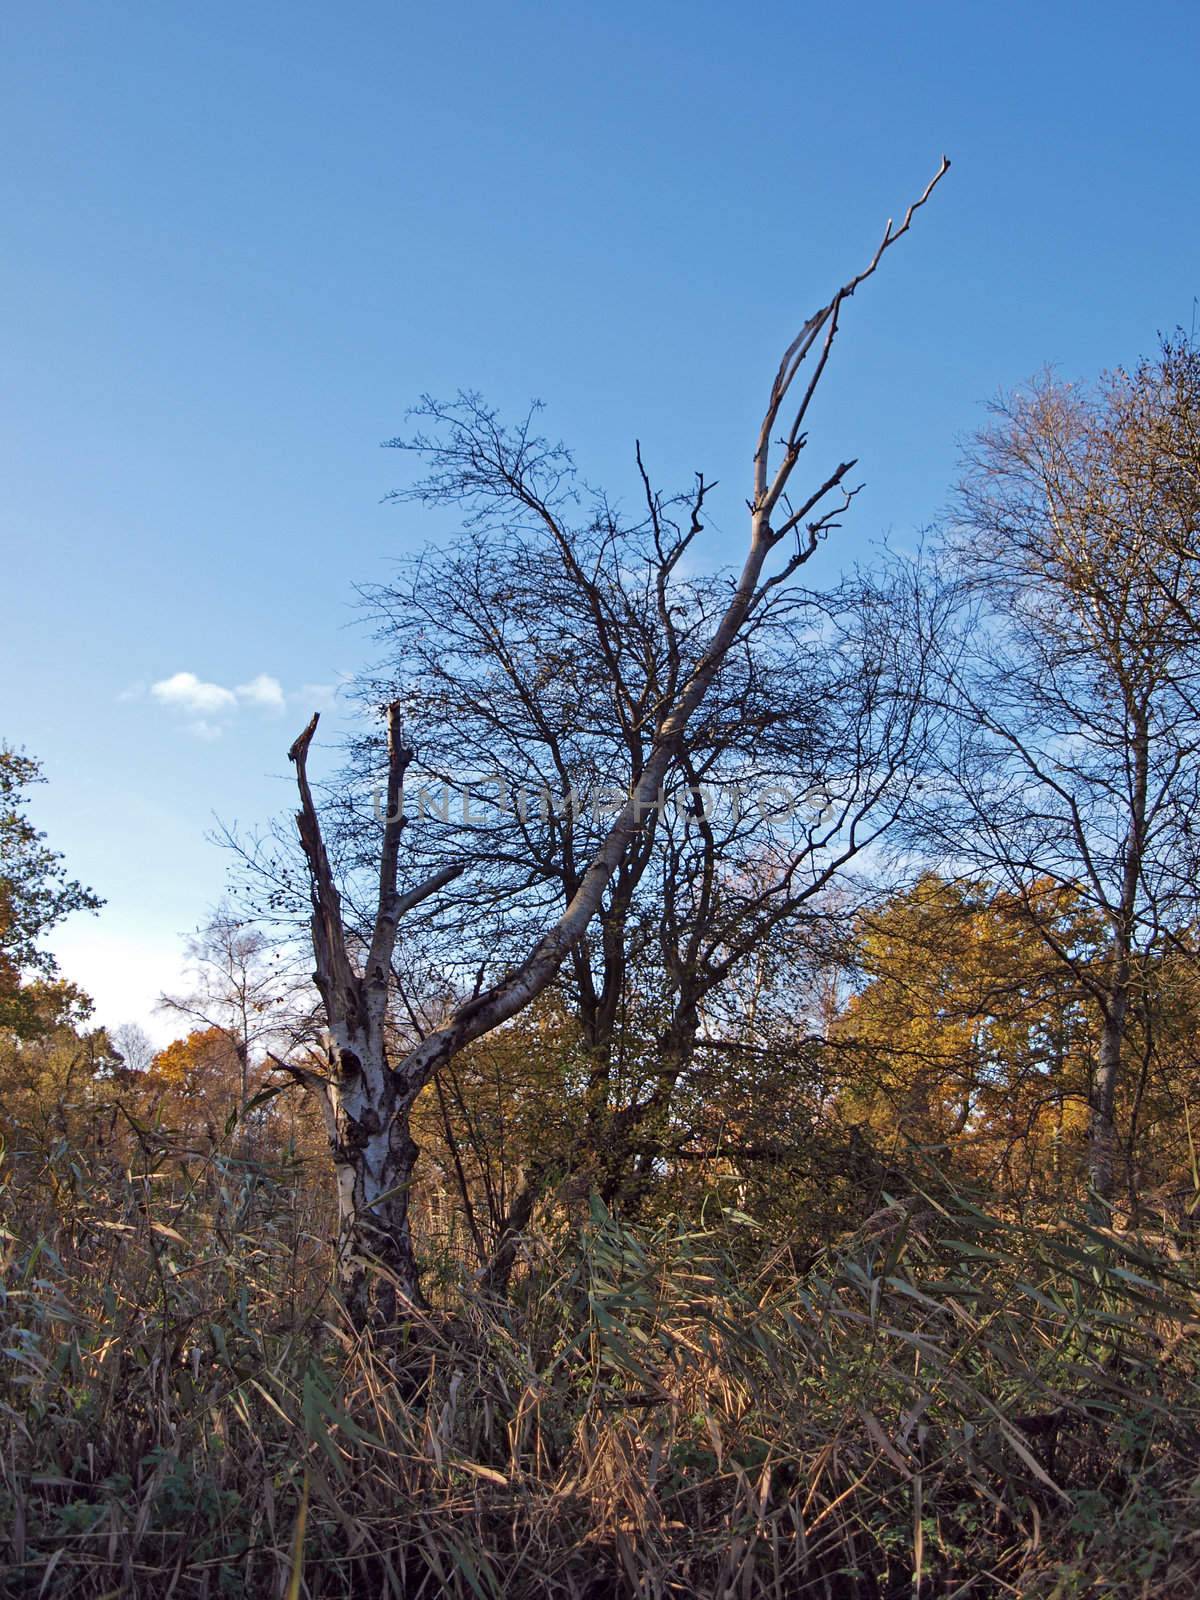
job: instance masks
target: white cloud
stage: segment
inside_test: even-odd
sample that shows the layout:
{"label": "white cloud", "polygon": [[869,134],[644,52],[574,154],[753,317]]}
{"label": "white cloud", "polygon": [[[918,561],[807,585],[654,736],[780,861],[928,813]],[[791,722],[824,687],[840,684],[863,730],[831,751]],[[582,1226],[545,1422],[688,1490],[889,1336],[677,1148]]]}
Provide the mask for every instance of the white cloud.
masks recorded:
{"label": "white cloud", "polygon": [[181,671],[151,685],[151,693],[160,703],[188,711],[200,717],[205,717],[236,709],[237,697],[234,692],[217,684],[201,680],[192,672]]}
{"label": "white cloud", "polygon": [[[149,694],[161,705],[185,714],[188,731],[205,741],[219,739],[232,718],[243,708],[278,714],[291,705],[310,709],[328,709],[334,702],[336,686],[328,684],[304,684],[300,690],[286,692],[278,678],[269,673],[260,673],[233,688],[202,679],[194,672],[180,671],[150,685]],[[134,701],[141,697],[144,687],[139,684],[126,689],[117,698],[122,701]]]}
{"label": "white cloud", "polygon": [[273,676],[261,672],[247,683],[237,687],[234,693],[238,699],[270,710],[281,711],[285,705],[285,696],[279,680]]}

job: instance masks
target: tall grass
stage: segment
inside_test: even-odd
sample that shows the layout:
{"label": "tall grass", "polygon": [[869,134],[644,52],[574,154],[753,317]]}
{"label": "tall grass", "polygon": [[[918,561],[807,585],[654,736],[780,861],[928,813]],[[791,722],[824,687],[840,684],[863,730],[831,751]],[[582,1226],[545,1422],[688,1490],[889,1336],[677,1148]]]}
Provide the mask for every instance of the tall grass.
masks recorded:
{"label": "tall grass", "polygon": [[372,1345],[354,1337],[329,1292],[321,1201],[306,1172],[145,1150],[132,1170],[64,1143],[7,1162],[0,1327],[0,1591],[19,1596],[315,1596],[608,1597],[1193,1596],[1200,1588],[1200,1401],[1195,1350],[1196,1274],[1187,1255],[1071,1222],[1015,1223],[941,1184],[922,1184],[797,1271],[789,1241],[766,1238],[749,1218],[714,1208],[700,1222],[631,1231],[595,1205],[582,1232],[533,1242],[533,1260],[510,1307],[486,1306],[464,1290],[449,1308]]}

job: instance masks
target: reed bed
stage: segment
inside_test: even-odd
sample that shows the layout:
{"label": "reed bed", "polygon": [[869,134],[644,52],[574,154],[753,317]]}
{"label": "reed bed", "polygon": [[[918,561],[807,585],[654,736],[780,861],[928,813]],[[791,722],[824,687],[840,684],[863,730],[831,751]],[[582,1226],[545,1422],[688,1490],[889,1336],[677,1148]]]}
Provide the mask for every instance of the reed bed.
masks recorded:
{"label": "reed bed", "polygon": [[331,1293],[321,1186],[303,1166],[144,1147],[132,1164],[60,1142],[6,1158],[0,1316],[0,1593],[34,1597],[359,1596],[666,1600],[670,1597],[1193,1596],[1200,1591],[1200,1406],[1196,1261],[1180,1241],[1122,1235],[1075,1219],[1015,1220],[927,1175],[815,1257],[713,1202],[698,1219],[631,1229],[593,1203],[586,1225],[534,1238],[511,1304],[497,1306],[453,1285],[442,1308],[379,1339],[356,1337]]}

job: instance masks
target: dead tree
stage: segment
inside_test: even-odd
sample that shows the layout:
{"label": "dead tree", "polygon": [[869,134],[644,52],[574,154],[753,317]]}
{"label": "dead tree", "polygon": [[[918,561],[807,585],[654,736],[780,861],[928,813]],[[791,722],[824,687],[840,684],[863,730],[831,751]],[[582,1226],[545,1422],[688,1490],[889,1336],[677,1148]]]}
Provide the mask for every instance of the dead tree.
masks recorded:
{"label": "dead tree", "polygon": [[[453,1008],[444,1022],[392,1059],[389,1051],[388,1010],[397,935],[402,916],[462,874],[462,862],[446,865],[403,893],[399,878],[403,779],[413,754],[403,741],[401,705],[388,706],[388,755],[383,838],[379,853],[377,905],[370,934],[356,941],[348,928],[305,768],[316,716],[288,752],[296,767],[300,798],[298,826],[310,883],[315,974],[328,1028],[327,1058],[321,1070],[294,1066],[290,1069],[320,1100],[331,1143],[339,1200],[339,1275],[344,1296],[357,1323],[382,1322],[423,1301],[409,1225],[409,1193],[418,1152],[410,1130],[410,1113],[421,1090],[455,1053],[516,1015],[548,987],[601,908],[606,889],[631,855],[643,848],[648,819],[654,816],[673,764],[678,762],[690,723],[749,626],[813,554],[856,492],[845,481],[856,463],[842,462],[796,504],[787,493],[806,441],[805,422],[832,350],[844,304],[876,270],[887,250],[903,236],[949,166],[946,160],[897,228],[890,221],[871,261],[807,321],[784,353],[773,383],[754,452],[749,538],[744,564],[706,643],[653,711],[653,730],[640,771],[626,773],[625,798],[563,909],[499,979]],[[569,561],[555,520],[543,522],[544,537]],[[700,531],[699,506],[685,542]],[[799,381],[808,356],[814,357],[806,384]],[[772,572],[769,558],[788,552]]]}

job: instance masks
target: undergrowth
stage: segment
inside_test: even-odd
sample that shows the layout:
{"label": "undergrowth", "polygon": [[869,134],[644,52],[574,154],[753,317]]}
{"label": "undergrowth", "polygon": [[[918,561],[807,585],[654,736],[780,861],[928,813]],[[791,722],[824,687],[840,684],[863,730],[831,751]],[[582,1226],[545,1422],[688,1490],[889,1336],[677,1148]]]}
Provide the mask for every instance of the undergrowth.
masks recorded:
{"label": "undergrowth", "polygon": [[589,1223],[569,1236],[531,1240],[530,1262],[509,1306],[485,1305],[464,1286],[438,1311],[372,1344],[354,1336],[328,1290],[329,1263],[311,1175],[225,1156],[187,1157],[162,1150],[128,1168],[62,1144],[7,1159],[0,1310],[0,1591],[11,1596],[314,1596],[609,1597],[1192,1596],[1200,1590],[1200,1407],[1195,1342],[1197,1274],[1186,1252],[1068,1220],[1018,1223],[944,1184],[919,1183],[798,1269],[792,1244],[715,1205],[696,1223],[628,1229],[594,1203]]}

